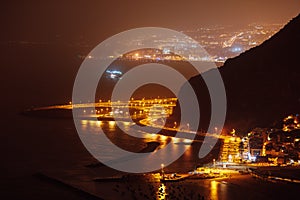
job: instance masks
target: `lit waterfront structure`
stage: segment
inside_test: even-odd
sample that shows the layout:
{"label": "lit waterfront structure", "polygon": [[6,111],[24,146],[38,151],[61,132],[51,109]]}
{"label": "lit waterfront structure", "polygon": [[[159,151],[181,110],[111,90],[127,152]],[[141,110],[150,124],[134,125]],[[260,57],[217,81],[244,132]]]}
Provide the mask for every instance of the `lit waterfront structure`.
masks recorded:
{"label": "lit waterfront structure", "polygon": [[158,49],[153,49],[149,48],[151,49],[143,49],[130,52],[121,56],[122,59],[129,60],[143,60],[148,61],[146,60],[153,61],[162,61],[166,60],[177,61],[182,61],[187,59],[175,54],[170,50],[174,48],[163,48],[162,50]]}
{"label": "lit waterfront structure", "polygon": [[177,103],[177,98],[169,98],[141,99],[132,99],[128,101],[117,101],[113,102],[109,100],[108,101],[104,101],[100,99],[97,103],[76,103],[70,102],[64,105],[57,105],[44,107],[34,108],[31,110],[36,111],[41,110],[62,109],[69,110],[73,109],[77,110],[82,118],[90,118],[94,117],[109,118],[115,117],[120,118],[148,118],[148,117],[153,119],[164,118],[168,117],[173,114],[173,110]]}

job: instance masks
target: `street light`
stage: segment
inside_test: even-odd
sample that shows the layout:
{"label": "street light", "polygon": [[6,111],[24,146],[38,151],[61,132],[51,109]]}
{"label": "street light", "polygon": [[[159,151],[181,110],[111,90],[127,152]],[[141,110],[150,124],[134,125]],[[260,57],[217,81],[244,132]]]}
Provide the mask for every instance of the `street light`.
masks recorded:
{"label": "street light", "polygon": [[164,164],[161,164],[161,169],[162,179],[164,179]]}
{"label": "street light", "polygon": [[218,128],[216,126],[215,128],[215,133],[219,132],[218,131]]}
{"label": "street light", "polygon": [[176,128],[177,126],[177,122],[174,122],[174,127],[172,128]]}

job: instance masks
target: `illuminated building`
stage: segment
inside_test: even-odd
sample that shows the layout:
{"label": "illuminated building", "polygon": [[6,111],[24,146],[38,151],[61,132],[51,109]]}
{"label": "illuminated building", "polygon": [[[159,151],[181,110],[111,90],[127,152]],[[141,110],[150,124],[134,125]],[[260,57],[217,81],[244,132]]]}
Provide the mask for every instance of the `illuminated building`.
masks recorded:
{"label": "illuminated building", "polygon": [[287,132],[290,131],[294,130],[295,129],[300,129],[300,117],[297,113],[296,115],[289,115],[288,117],[284,118],[283,123],[283,128],[282,130]]}
{"label": "illuminated building", "polygon": [[220,158],[221,162],[240,162],[241,160],[241,156],[240,145],[241,141],[240,137],[234,136],[224,136],[224,138],[221,152],[221,156]]}

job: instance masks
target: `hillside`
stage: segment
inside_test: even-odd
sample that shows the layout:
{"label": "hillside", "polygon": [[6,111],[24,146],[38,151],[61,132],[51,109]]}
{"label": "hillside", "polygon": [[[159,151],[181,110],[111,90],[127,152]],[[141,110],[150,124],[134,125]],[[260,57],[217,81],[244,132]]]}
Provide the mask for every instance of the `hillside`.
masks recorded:
{"label": "hillside", "polygon": [[[224,65],[219,68],[221,74],[225,85],[227,96],[227,117],[225,127],[228,130],[234,128],[241,133],[245,133],[255,127],[269,127],[274,125],[287,114],[300,112],[300,65],[299,61],[300,33],[300,15],[289,22],[285,27],[272,37],[259,46],[255,47],[232,59],[228,59]],[[195,76],[190,81],[196,91],[201,104],[200,109],[204,108],[204,113],[201,113],[202,118],[200,129],[206,128],[210,113],[207,108],[210,104],[203,96],[207,90],[203,84],[200,76]]]}

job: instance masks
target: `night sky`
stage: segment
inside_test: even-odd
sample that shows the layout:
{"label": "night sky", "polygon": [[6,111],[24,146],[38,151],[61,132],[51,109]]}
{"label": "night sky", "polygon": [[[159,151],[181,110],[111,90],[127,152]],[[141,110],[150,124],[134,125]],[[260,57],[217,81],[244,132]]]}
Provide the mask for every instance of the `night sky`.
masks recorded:
{"label": "night sky", "polygon": [[300,0],[253,0],[249,1],[237,0],[191,0],[187,1],[177,0],[154,0],[150,1],[136,0],[99,0],[85,1],[86,0],[67,1],[53,0],[49,1],[27,0],[29,1],[9,1],[2,3],[2,7],[0,20],[2,25],[1,40],[22,40],[48,41],[59,36],[69,39],[77,39],[81,37],[87,38],[91,41],[101,41],[110,36],[119,32],[132,28],[148,26],[156,26],[170,28],[177,30],[192,28],[197,28],[203,25],[226,24],[243,24],[251,22],[282,23],[286,23],[292,18],[298,14],[300,10]]}

